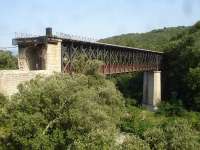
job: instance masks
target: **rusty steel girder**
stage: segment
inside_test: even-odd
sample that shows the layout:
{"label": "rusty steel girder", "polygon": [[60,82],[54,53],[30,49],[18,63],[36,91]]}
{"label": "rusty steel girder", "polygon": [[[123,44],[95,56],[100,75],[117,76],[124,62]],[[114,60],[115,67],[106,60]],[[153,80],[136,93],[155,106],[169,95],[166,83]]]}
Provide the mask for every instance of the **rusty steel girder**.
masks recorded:
{"label": "rusty steel girder", "polygon": [[72,63],[75,58],[81,55],[85,55],[86,56],[90,59],[95,59],[100,60],[104,63],[101,67],[100,69],[101,73],[106,74],[114,74],[130,72],[139,71],[153,71],[160,70],[161,68],[162,53],[148,50],[128,47],[114,45],[95,42],[91,42],[81,41],[76,40],[64,39],[62,42],[62,68],[63,72],[67,72],[68,73],[73,72],[74,68],[73,63]]}

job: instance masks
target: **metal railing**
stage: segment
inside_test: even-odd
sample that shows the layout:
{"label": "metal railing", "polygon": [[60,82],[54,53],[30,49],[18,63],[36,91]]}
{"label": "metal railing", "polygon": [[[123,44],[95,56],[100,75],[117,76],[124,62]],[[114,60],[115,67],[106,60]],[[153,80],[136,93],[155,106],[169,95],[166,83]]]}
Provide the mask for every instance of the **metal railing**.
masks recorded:
{"label": "metal railing", "polygon": [[[52,36],[53,37],[65,39],[69,39],[81,41],[91,42],[95,42],[99,41],[97,39],[88,37],[75,35],[69,34],[59,32],[55,32],[57,33]],[[15,38],[32,38],[42,36],[40,35],[31,34],[27,33],[23,33],[15,32]]]}
{"label": "metal railing", "polygon": [[94,38],[82,36],[75,35],[62,33],[63,32],[55,32],[57,33],[53,36],[60,38],[69,39],[81,41],[92,42],[97,42],[98,40]]}
{"label": "metal railing", "polygon": [[15,32],[15,38],[26,38],[37,37],[41,35],[37,35],[26,33]]}

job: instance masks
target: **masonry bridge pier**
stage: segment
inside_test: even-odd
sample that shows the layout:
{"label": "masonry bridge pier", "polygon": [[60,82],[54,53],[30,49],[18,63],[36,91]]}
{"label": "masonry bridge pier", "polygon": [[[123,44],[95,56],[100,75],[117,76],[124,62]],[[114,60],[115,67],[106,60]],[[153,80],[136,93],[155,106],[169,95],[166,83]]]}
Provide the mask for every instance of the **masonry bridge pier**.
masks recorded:
{"label": "masonry bridge pier", "polygon": [[52,34],[52,29],[47,27],[45,36],[29,37],[18,37],[13,40],[13,45],[18,45],[19,56],[18,61],[19,66],[19,70],[24,71],[43,70],[55,72],[61,72],[70,73],[73,69],[73,61],[78,55],[82,54],[86,56],[90,59],[96,59],[100,60],[105,63],[101,67],[100,72],[106,75],[113,74],[127,73],[132,72],[144,72],[143,91],[143,105],[145,105],[152,109],[160,102],[161,98],[161,67],[162,53],[154,51],[136,48],[114,45],[84,40],[76,39],[66,35],[58,36]]}

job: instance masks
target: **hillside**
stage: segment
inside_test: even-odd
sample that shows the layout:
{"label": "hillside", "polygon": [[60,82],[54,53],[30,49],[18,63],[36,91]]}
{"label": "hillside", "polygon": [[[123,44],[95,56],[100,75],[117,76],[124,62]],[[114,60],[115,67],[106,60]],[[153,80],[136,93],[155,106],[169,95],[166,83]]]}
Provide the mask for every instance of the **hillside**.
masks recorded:
{"label": "hillside", "polygon": [[112,44],[122,45],[126,46],[135,47],[141,48],[154,50],[158,51],[162,51],[166,45],[167,44],[169,43],[171,38],[175,36],[179,35],[188,30],[189,27],[179,26],[181,27],[173,27],[160,29],[149,31],[151,32],[143,33],[134,33],[124,34],[117,36],[101,39],[100,42],[102,42]]}

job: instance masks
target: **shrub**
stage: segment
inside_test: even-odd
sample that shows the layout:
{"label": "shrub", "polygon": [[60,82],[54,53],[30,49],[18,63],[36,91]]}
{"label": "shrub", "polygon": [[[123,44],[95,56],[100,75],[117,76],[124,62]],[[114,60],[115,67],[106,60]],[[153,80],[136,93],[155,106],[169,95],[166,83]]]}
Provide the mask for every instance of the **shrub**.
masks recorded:
{"label": "shrub", "polygon": [[3,108],[4,106],[8,101],[6,97],[2,94],[0,92],[0,108]]}
{"label": "shrub", "polygon": [[1,147],[8,149],[84,149],[111,149],[115,142],[115,135],[117,132],[116,126],[119,121],[123,107],[123,103],[121,95],[116,89],[114,84],[101,76],[92,76],[94,75],[87,76],[80,74],[71,76],[63,74],[56,74],[47,78],[39,77],[19,86],[19,93],[12,97],[12,101],[7,105],[3,114],[0,118],[5,120],[8,118],[6,122],[9,126],[8,134],[1,140]]}
{"label": "shrub", "polygon": [[143,140],[133,135],[131,136],[127,136],[122,144],[120,148],[122,150],[150,150],[150,148],[148,144]]}
{"label": "shrub", "polygon": [[159,114],[164,115],[169,117],[172,116],[184,116],[184,115],[186,112],[182,103],[180,100],[172,100],[168,102],[161,102],[158,107],[158,109],[156,113]]}
{"label": "shrub", "polygon": [[151,149],[156,150],[163,150],[167,149],[174,150],[198,150],[200,147],[198,133],[192,130],[191,124],[189,124],[187,120],[174,118],[173,119],[169,119],[165,122],[161,123],[163,124],[163,126],[150,129],[146,130],[144,133],[144,138],[146,142],[150,144]]}
{"label": "shrub", "polygon": [[162,150],[166,149],[167,143],[166,138],[165,140],[165,135],[162,129],[157,127],[155,128],[150,128],[144,132],[143,136],[146,142],[149,143],[150,146],[152,150]]}
{"label": "shrub", "polygon": [[92,60],[88,59],[88,57],[84,55],[78,55],[74,60],[72,63],[74,71],[76,72],[74,73],[81,73],[87,75],[94,75],[98,76],[99,75],[100,67],[102,64],[102,62],[98,60]]}
{"label": "shrub", "polygon": [[200,144],[198,140],[199,140],[199,138],[196,132],[192,130],[191,125],[189,122],[183,119],[175,119],[168,121],[163,127],[163,131],[164,131],[167,143],[167,149],[176,150],[180,149],[181,150],[196,150],[200,149]]}
{"label": "shrub", "polygon": [[126,106],[130,106],[128,105],[134,106],[138,106],[137,100],[136,100],[132,98],[125,98],[125,102]]}
{"label": "shrub", "polygon": [[199,21],[197,22],[193,25],[193,26],[189,28],[189,32],[191,33],[198,32],[200,28],[200,21]]}
{"label": "shrub", "polygon": [[124,116],[122,117],[120,127],[122,132],[132,133],[138,136],[138,137],[142,137],[143,133],[149,128],[152,128],[154,125],[154,121],[151,112],[146,111],[139,108],[130,106],[131,107],[127,107],[127,111],[128,110]]}
{"label": "shrub", "polygon": [[192,126],[192,129],[194,129],[200,132],[200,113],[198,112],[187,112],[183,118],[187,120],[188,120],[188,123],[189,121]]}
{"label": "shrub", "polygon": [[134,74],[129,74],[113,75],[112,78],[116,84],[116,85],[125,98],[127,98],[127,100],[132,99],[136,100],[136,105],[141,104],[142,94],[142,88],[143,74],[139,73],[132,73]]}

